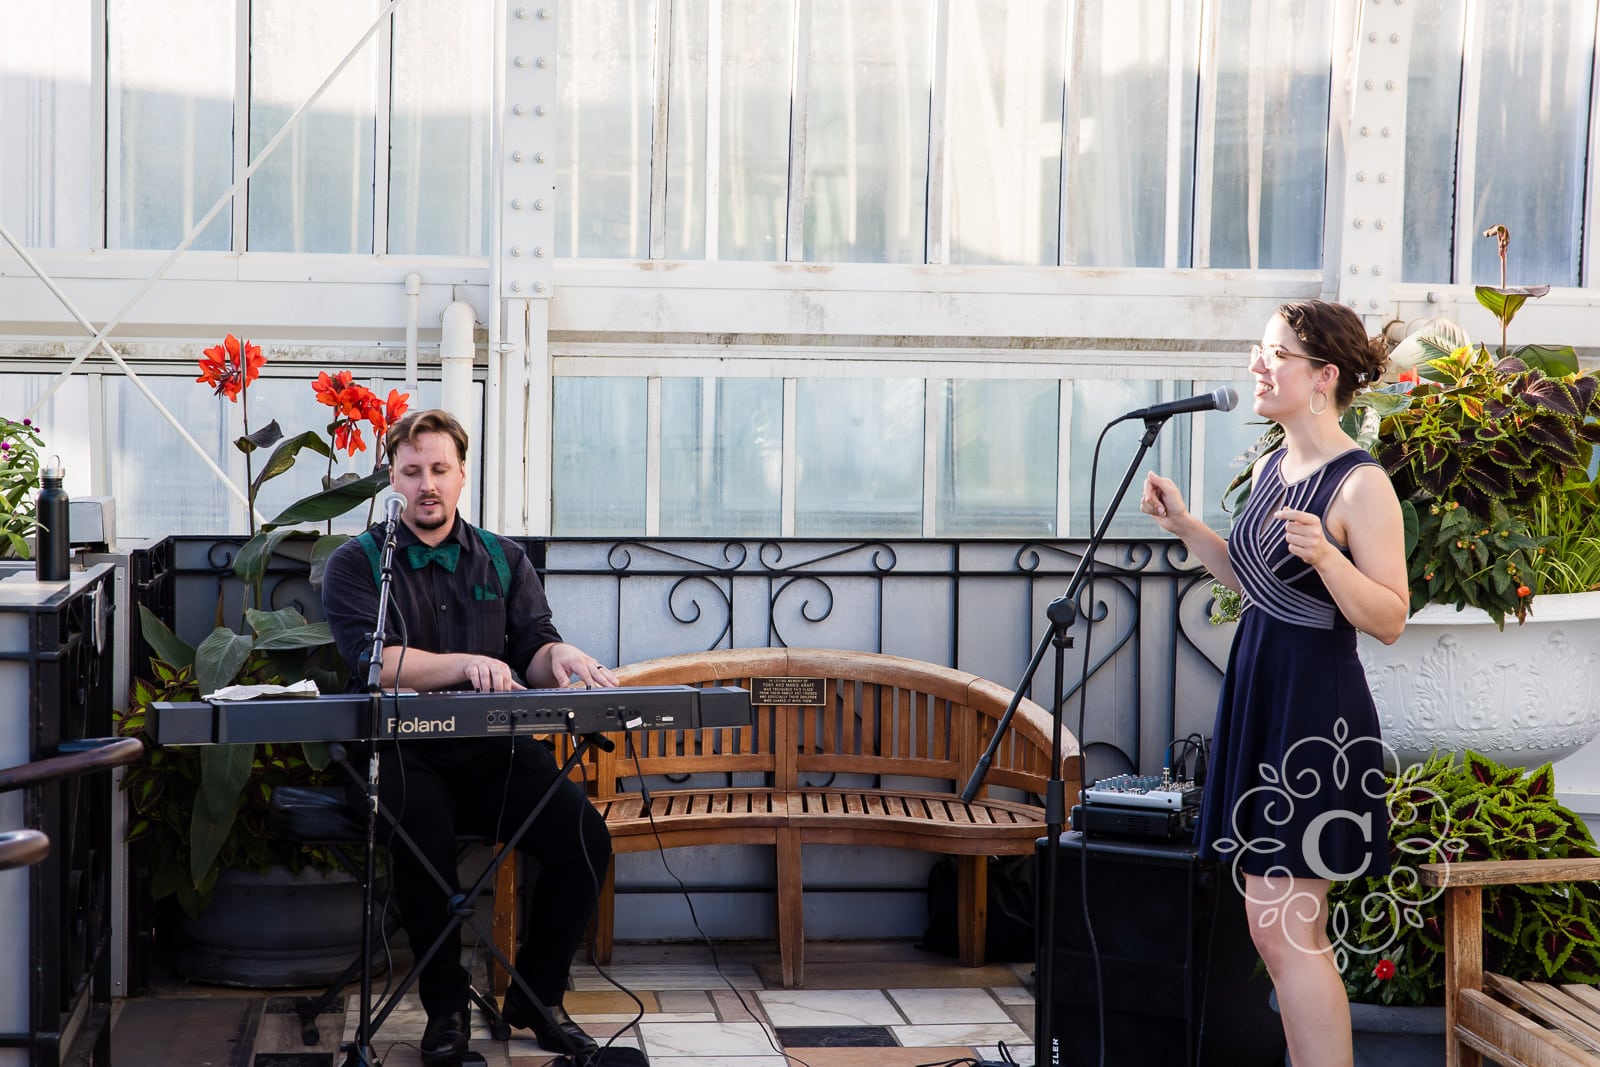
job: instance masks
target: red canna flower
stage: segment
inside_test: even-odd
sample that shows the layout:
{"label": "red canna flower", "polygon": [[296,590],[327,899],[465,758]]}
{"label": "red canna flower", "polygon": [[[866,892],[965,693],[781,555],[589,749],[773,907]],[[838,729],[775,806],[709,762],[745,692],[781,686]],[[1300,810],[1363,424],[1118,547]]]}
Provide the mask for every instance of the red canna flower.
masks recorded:
{"label": "red canna flower", "polygon": [[202,375],[195,380],[212,385],[214,393],[224,395],[228,400],[237,402],[239,393],[255,381],[266,361],[260,347],[246,341],[242,342],[232,334],[228,334],[222,344],[205,349],[199,364]]}
{"label": "red canna flower", "polygon": [[353,422],[341,420],[335,423],[332,428],[334,448],[345,450],[347,455],[353,456],[359,451],[365,451],[366,445],[358,425]]}
{"label": "red canna flower", "polygon": [[1390,959],[1380,959],[1374,967],[1373,972],[1375,977],[1380,980],[1388,980],[1394,977],[1396,970],[1395,964]]}
{"label": "red canna flower", "polygon": [[409,405],[409,395],[392,388],[385,402],[375,403],[372,414],[369,419],[376,437],[381,440],[387,431],[388,427],[394,424],[406,411]]}
{"label": "red canna flower", "polygon": [[1397,381],[1403,383],[1407,383],[1420,384],[1420,378],[1415,368],[1408,368],[1398,376]]}

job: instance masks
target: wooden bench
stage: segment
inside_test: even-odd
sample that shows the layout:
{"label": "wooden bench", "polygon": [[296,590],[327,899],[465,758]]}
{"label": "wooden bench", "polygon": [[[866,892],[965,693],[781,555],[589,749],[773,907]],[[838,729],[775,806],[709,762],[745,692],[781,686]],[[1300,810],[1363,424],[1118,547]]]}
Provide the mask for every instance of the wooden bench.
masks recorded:
{"label": "wooden bench", "polygon": [[1445,887],[1444,928],[1446,980],[1446,1043],[1448,1067],[1479,1067],[1486,1055],[1499,1062],[1537,1067],[1600,1067],[1600,990],[1586,985],[1557,986],[1531,981],[1517,982],[1483,969],[1482,892],[1483,886],[1600,880],[1600,858],[1488,861],[1421,865],[1423,884]]}
{"label": "wooden bench", "polygon": [[[823,704],[761,704],[747,728],[637,734],[595,762],[594,802],[606,819],[617,855],[694,845],[755,844],[774,848],[777,932],[785,986],[803,984],[801,849],[819,843],[909,848],[958,856],[958,933],[961,963],[976,967],[985,957],[987,856],[1030,854],[1046,828],[1041,800],[1051,771],[1049,714],[1031,701],[1022,701],[976,799],[967,805],[958,796],[1012,696],[1009,689],[971,674],[913,659],[847,650],[780,648],[719,650],[646,661],[617,670],[623,685],[693,684],[772,688],[756,679],[806,679],[812,682],[784,683],[798,690],[816,686]],[[591,945],[597,962],[609,962],[613,940],[615,871],[607,871]],[[1078,793],[1076,741],[1062,735],[1067,797]],[[670,774],[679,785],[652,791],[648,815],[636,786],[641,775],[657,784]]]}

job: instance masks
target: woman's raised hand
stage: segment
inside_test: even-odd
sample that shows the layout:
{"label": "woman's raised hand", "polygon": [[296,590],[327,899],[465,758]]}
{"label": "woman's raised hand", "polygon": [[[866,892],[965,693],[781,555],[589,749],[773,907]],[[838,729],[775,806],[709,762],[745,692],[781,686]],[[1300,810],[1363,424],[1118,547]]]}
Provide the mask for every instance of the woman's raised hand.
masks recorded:
{"label": "woman's raised hand", "polygon": [[1147,474],[1140,502],[1140,509],[1143,513],[1154,517],[1163,530],[1181,536],[1181,529],[1190,517],[1180,491],[1172,480],[1151,472]]}

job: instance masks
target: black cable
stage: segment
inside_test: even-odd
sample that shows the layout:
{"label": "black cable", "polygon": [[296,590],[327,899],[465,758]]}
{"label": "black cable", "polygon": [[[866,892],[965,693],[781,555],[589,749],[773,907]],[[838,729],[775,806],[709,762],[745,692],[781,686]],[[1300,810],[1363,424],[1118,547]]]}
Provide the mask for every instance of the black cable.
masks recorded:
{"label": "black cable", "polygon": [[[665,846],[649,805],[642,801],[645,815],[649,823],[663,867],[677,885],[684,898],[694,928],[706,945],[711,956],[713,968],[751,1019],[757,1023],[773,1051],[785,1059],[803,1067],[811,1067],[807,1062],[780,1047],[771,1028],[751,1007],[740,991],[723,972],[713,941],[700,924],[690,890],[671,867],[667,859]],[[625,756],[634,762],[641,793],[646,794],[648,789],[643,771],[642,762],[633,754],[631,733],[625,733]]]}
{"label": "black cable", "polygon": [[[605,1050],[614,1048],[619,1034],[635,1029],[642,1020],[645,1009],[641,999],[632,991],[610,974],[606,969],[596,962],[595,969],[604,980],[630,999],[635,1006],[635,1015],[622,1027],[616,1031],[590,1055],[581,1060],[574,1060],[580,1064],[599,1063]],[[598,901],[601,891],[600,878],[593,858],[588,851],[587,842],[582,830],[582,810],[580,806],[577,837],[589,875],[594,899]],[[581,758],[577,764],[586,799],[588,794],[587,768]],[[624,731],[625,745],[631,741],[631,734]],[[569,732],[569,738],[576,738]]]}

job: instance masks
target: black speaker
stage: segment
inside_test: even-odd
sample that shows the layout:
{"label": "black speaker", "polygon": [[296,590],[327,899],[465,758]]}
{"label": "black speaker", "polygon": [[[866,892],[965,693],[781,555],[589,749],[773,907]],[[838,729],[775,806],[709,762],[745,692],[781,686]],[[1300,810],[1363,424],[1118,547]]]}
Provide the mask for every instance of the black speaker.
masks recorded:
{"label": "black speaker", "polygon": [[[1052,966],[1053,993],[1047,1034],[1042,995],[1036,1009],[1036,1064],[1099,1067],[1101,1003],[1105,1022],[1105,1067],[1146,1067],[1155,1064],[1201,1067],[1274,1067],[1285,1062],[1282,1025],[1268,1004],[1270,984],[1258,968],[1241,897],[1227,870],[1199,859],[1192,843],[1122,840],[1063,833],[1053,901],[1047,900],[1046,839],[1038,841],[1037,967]],[[1045,944],[1044,907],[1055,909],[1055,945]],[[1096,981],[1095,951],[1098,955],[1100,980]],[[1094,932],[1094,952],[1086,933]]]}

